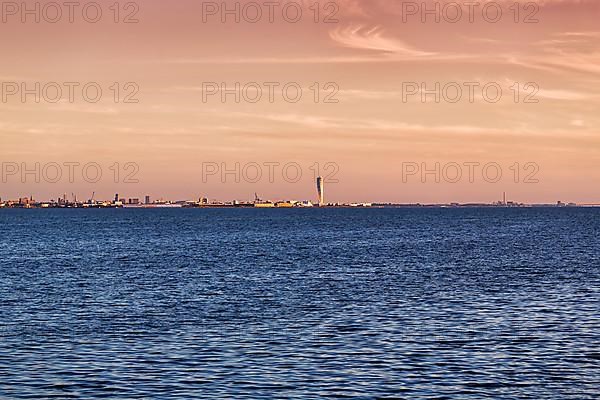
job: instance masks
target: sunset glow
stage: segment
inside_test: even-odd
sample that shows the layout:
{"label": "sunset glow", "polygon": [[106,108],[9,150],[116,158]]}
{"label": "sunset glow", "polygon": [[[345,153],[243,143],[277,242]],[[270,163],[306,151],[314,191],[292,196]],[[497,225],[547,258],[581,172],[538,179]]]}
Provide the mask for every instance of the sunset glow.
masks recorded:
{"label": "sunset glow", "polygon": [[[34,169],[35,163],[99,163],[104,177],[94,184],[80,179],[35,183],[34,177],[4,172],[0,198],[14,198],[24,195],[47,199],[71,192],[110,198],[115,191],[130,196],[186,198],[249,199],[257,192],[270,199],[315,199],[314,164],[335,163],[339,169],[327,189],[330,201],[425,202],[492,202],[508,192],[511,199],[522,202],[599,202],[600,156],[599,117],[600,101],[600,2],[580,0],[552,0],[533,2],[496,1],[503,13],[498,22],[492,22],[496,8],[483,10],[486,2],[470,11],[463,6],[461,18],[446,2],[429,2],[433,14],[395,0],[337,0],[335,4],[306,2],[285,14],[279,6],[270,11],[261,0],[248,9],[246,2],[227,4],[234,13],[223,13],[222,3],[147,1],[138,2],[139,10],[121,4],[118,16],[110,9],[112,2],[101,2],[103,16],[96,24],[84,20],[78,7],[70,24],[66,8],[56,24],[31,16],[4,5],[0,32],[2,99],[0,106],[1,161]],[[235,164],[298,163],[304,173],[298,182],[285,181],[279,169],[271,183],[266,175],[255,183],[214,174],[203,182],[203,163],[209,162],[235,169]],[[449,182],[450,167],[467,163],[500,165],[503,177],[495,184],[478,169],[470,181],[466,166],[459,181]],[[111,167],[118,162],[120,170],[127,163],[137,164],[136,183],[114,183]],[[438,162],[441,178],[438,184],[435,174],[402,176],[408,163],[435,170]],[[80,89],[91,81],[103,90],[98,103],[89,102]],[[62,88],[62,98],[53,103],[56,86],[45,86],[53,81]],[[40,83],[39,94],[23,94],[22,82],[30,92]],[[69,100],[67,82],[79,82]],[[296,9],[302,10],[302,19],[290,23]],[[303,96],[296,101],[296,88],[301,87]],[[234,91],[223,95],[221,86]]]}

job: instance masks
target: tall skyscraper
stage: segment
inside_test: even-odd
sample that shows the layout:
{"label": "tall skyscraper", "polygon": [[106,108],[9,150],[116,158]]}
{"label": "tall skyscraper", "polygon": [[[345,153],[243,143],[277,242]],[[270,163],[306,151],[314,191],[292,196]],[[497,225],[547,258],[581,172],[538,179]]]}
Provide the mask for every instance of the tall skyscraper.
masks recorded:
{"label": "tall skyscraper", "polygon": [[324,180],[322,177],[318,177],[317,180],[317,184],[318,202],[320,207],[324,206],[325,205],[324,186]]}

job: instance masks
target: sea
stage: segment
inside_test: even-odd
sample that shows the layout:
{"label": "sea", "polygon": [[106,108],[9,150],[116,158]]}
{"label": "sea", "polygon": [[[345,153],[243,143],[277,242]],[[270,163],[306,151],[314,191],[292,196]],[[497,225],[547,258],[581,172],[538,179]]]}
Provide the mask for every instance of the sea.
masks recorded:
{"label": "sea", "polygon": [[270,398],[427,399],[600,399],[600,208],[537,208],[263,209],[108,209],[0,210],[0,399],[67,399],[71,398],[146,399],[264,399]]}

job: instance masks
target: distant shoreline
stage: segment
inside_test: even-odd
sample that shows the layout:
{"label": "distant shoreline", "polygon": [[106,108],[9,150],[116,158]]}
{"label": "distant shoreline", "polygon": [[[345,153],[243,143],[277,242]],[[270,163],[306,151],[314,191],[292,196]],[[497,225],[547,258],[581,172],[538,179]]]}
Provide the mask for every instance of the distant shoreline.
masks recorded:
{"label": "distant shoreline", "polygon": [[102,209],[139,210],[191,209],[199,210],[200,209],[291,209],[478,209],[482,208],[489,209],[520,209],[543,208],[556,208],[560,209],[569,208],[600,208],[600,204],[585,204],[567,205],[545,204],[528,204],[513,206],[482,204],[464,204],[456,205],[434,204],[375,204],[368,206],[335,205],[320,207],[264,207],[246,206],[218,205],[210,205],[193,207],[175,204],[169,205],[112,206],[48,206],[50,207],[16,205],[0,207],[0,210],[79,210]]}

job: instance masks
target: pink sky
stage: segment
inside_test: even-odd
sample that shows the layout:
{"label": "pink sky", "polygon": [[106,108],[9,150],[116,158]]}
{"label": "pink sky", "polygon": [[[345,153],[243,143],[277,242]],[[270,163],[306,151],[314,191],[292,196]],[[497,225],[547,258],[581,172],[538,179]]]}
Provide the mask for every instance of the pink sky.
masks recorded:
{"label": "pink sky", "polygon": [[[515,16],[514,0],[487,5],[490,16],[498,3],[504,12],[498,23],[487,21],[481,13],[486,0],[475,10],[473,23],[465,13],[458,22],[435,21],[435,16],[402,15],[411,8],[399,0],[337,0],[338,10],[322,1],[317,23],[307,0],[299,23],[286,22],[277,6],[272,24],[265,6],[259,23],[235,22],[233,15],[223,24],[220,14],[203,18],[203,2],[184,0],[175,2],[138,1],[139,12],[121,2],[120,21],[133,11],[139,23],[113,23],[112,1],[99,2],[104,14],[95,25],[85,21],[78,7],[70,24],[66,15],[56,23],[35,23],[33,15],[23,24],[20,13],[5,9],[0,27],[0,80],[6,90],[11,82],[35,87],[35,83],[96,82],[104,91],[99,103],[87,103],[78,90],[72,103],[67,97],[55,103],[11,94],[0,102],[0,161],[33,167],[35,163],[96,162],[102,166],[103,178],[93,185],[76,176],[75,182],[35,182],[31,174],[23,184],[20,175],[9,175],[0,185],[0,196],[4,199],[27,195],[45,199],[65,193],[111,198],[116,191],[127,197],[194,199],[200,196],[224,200],[253,198],[255,192],[270,199],[315,199],[313,164],[336,163],[339,183],[327,185],[328,201],[450,202],[495,201],[507,190],[510,199],[525,202],[600,202],[598,187],[600,158],[599,116],[600,94],[600,2],[580,0],[539,0],[534,8],[521,1]],[[304,174],[298,183],[285,182],[278,169],[272,184],[266,176],[259,182],[222,183],[216,175],[203,182],[202,165],[209,161],[234,167],[235,163],[299,163]],[[457,183],[439,182],[429,175],[425,184],[418,174],[403,182],[403,163],[447,166],[472,162],[500,164],[504,176],[497,184],[486,181],[478,170],[472,183],[466,175]],[[203,101],[204,82],[224,83],[230,88],[256,81],[264,89],[264,82],[295,83],[304,90],[298,103],[286,102],[278,88],[271,103],[267,94],[257,103],[214,95]],[[477,89],[472,103],[466,91],[456,103],[443,100],[436,104],[432,95],[423,104],[420,93],[402,98],[411,81],[432,88],[454,82],[464,89],[464,83],[493,84],[502,89],[502,97],[495,104],[485,100]],[[139,183],[114,183],[111,164],[137,163]],[[122,88],[129,81],[138,85],[137,104],[114,103],[112,83],[119,82],[121,98],[131,91]],[[335,83],[337,103],[323,103],[326,83]],[[526,183],[526,163],[537,164],[536,183]],[[321,100],[316,104],[312,88],[316,81],[321,88]],[[524,103],[524,97],[534,91],[536,103]],[[519,163],[520,174],[515,184],[514,163]],[[336,21],[322,22],[334,10]],[[517,86],[520,94],[518,104],[513,97]]]}

